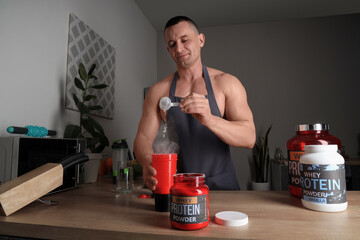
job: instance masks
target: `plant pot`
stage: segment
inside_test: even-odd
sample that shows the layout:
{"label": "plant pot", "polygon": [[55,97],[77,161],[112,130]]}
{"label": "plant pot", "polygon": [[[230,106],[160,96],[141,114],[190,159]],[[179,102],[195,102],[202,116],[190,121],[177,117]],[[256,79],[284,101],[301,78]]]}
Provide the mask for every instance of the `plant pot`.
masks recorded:
{"label": "plant pot", "polygon": [[99,169],[101,160],[102,158],[102,154],[100,153],[89,153],[85,154],[89,157],[89,161],[84,163],[84,183],[92,183],[97,182]]}
{"label": "plant pot", "polygon": [[258,183],[260,182],[252,182],[252,190],[259,191],[269,191],[270,189],[270,183],[268,182]]}

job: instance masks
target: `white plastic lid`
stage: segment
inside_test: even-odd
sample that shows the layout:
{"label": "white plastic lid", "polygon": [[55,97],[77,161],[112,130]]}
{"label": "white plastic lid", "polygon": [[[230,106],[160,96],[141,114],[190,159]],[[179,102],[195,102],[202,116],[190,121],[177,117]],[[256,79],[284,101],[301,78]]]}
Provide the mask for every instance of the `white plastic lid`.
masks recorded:
{"label": "white plastic lid", "polygon": [[245,214],[241,212],[233,211],[222,211],[224,212],[220,212],[215,215],[215,222],[218,224],[226,226],[242,226],[248,224],[248,215]]}
{"label": "white plastic lid", "polygon": [[338,149],[338,145],[334,144],[331,144],[327,145],[305,145],[304,147],[304,151],[307,152],[312,152],[329,151],[335,151],[335,153]]}

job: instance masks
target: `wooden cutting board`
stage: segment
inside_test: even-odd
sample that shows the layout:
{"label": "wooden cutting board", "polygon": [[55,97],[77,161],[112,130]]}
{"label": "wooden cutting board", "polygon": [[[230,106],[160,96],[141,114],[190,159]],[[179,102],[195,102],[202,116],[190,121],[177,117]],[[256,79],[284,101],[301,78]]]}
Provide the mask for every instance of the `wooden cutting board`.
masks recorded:
{"label": "wooden cutting board", "polygon": [[10,181],[0,185],[0,211],[3,215],[8,216],[13,213],[39,198],[56,188],[63,184],[63,165],[56,163],[48,163]]}

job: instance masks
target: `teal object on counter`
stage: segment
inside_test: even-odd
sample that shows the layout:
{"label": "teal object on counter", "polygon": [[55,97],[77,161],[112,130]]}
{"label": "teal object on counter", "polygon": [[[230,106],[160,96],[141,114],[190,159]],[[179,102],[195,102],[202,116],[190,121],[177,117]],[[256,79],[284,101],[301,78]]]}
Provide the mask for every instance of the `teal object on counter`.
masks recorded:
{"label": "teal object on counter", "polygon": [[14,133],[15,130],[13,126],[12,128],[11,126],[7,128],[7,132],[12,133]]}
{"label": "teal object on counter", "polygon": [[25,128],[29,129],[28,130],[28,134],[27,132],[26,136],[39,137],[44,137],[48,135],[48,131],[45,127],[41,127],[29,125],[28,124]]}
{"label": "teal object on counter", "polygon": [[57,134],[57,132],[53,130],[48,130],[44,127],[35,126],[29,125],[25,126],[27,127],[22,127],[10,126],[7,128],[7,132],[9,133],[16,134],[24,134],[27,136],[34,137],[38,137],[53,136]]}

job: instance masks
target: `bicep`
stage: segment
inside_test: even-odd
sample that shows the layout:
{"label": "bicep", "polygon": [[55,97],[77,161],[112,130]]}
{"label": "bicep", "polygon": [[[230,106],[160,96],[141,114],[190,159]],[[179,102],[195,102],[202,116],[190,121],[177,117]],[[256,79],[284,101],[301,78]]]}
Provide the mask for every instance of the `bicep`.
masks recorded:
{"label": "bicep", "polygon": [[156,97],[151,95],[153,95],[151,91],[150,90],[144,102],[143,111],[143,113],[141,119],[139,123],[137,137],[138,139],[139,137],[143,140],[148,141],[152,144],[157,134],[161,124],[161,119],[159,111],[157,104]]}
{"label": "bicep", "polygon": [[246,122],[252,125],[253,121],[253,116],[247,100],[247,94],[245,89],[238,79],[233,79],[229,85],[226,89],[225,96],[225,109],[226,119],[230,121],[233,121]]}

